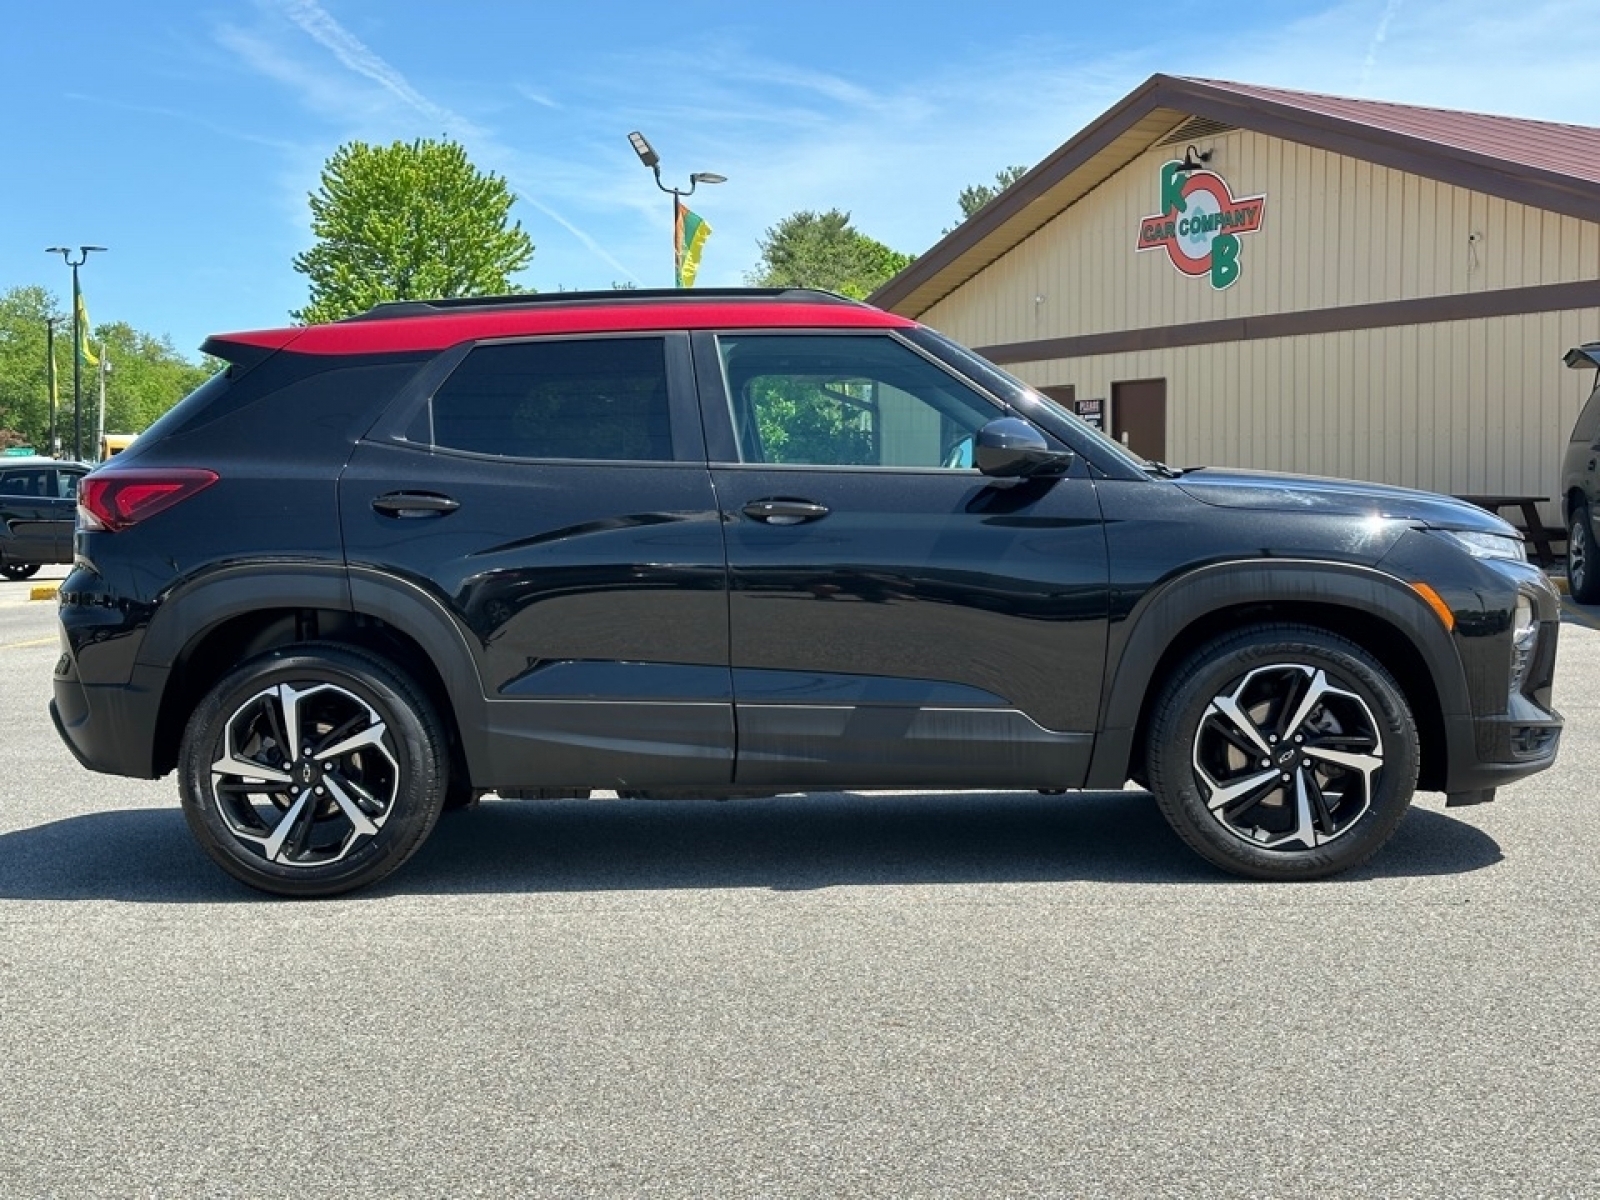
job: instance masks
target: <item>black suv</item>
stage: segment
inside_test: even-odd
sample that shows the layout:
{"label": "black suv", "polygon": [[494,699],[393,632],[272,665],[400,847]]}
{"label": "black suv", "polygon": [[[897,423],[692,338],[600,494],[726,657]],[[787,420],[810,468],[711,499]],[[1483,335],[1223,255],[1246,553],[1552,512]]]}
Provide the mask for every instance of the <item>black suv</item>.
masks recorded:
{"label": "black suv", "polygon": [[[1597,549],[1595,520],[1600,517],[1600,439],[1600,371],[1597,371],[1595,387],[1575,422],[1563,457],[1562,476],[1562,501],[1567,535],[1569,588],[1574,599],[1587,604],[1600,602],[1600,553]],[[1600,342],[1573,347],[1563,359],[1571,369],[1600,369]]]}
{"label": "black suv", "polygon": [[1179,835],[1214,864],[1257,879],[1313,879],[1362,863],[1386,842],[1418,786],[1468,805],[1554,761],[1562,721],[1550,704],[1560,600],[1511,527],[1483,510],[1433,494],[1330,480],[1165,466],[1140,460],[993,365],[917,323],[824,293],[742,291],[559,295],[388,305],[335,325],[217,336],[203,349],[231,364],[83,482],[75,569],[59,591],[62,638],[51,712],[65,742],[90,769],[148,779],[176,769],[188,823],[213,860],[250,886],[286,895],[330,895],[380,879],[418,849],[443,809],[498,796],[741,796],[828,789],[1109,789],[1146,784]]}
{"label": "black suv", "polygon": [[0,576],[13,580],[23,580],[35,575],[43,564],[65,564],[73,561],[73,539],[78,481],[90,470],[86,464],[33,456],[0,456]]}

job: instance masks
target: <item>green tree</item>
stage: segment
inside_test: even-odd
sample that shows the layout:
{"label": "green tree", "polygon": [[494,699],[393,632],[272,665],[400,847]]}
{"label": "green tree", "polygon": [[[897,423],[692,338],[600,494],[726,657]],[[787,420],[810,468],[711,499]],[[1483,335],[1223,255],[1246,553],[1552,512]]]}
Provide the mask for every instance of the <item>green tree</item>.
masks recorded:
{"label": "green tree", "polygon": [[[93,336],[97,352],[107,362],[105,431],[110,432],[137,433],[143,431],[176,402],[204,382],[219,364],[211,363],[194,364],[180,356],[168,338],[142,333],[123,321],[96,325]],[[94,425],[89,416],[98,400],[98,379],[92,371],[85,374],[84,387],[86,440]]]}
{"label": "green tree", "polygon": [[[0,444],[26,444],[48,453],[50,416],[46,320],[56,319],[55,353],[58,373],[58,433],[64,452],[70,454],[73,430],[72,345],[70,313],[44,287],[21,286],[0,294]],[[212,368],[183,359],[168,340],[143,333],[124,322],[112,322],[92,327],[89,340],[106,363],[106,430],[138,433],[205,379]],[[92,456],[99,391],[98,370],[85,366],[82,377],[83,453]]]}
{"label": "green tree", "polygon": [[747,283],[762,287],[806,287],[826,289],[861,300],[909,265],[912,259],[865,235],[850,225],[850,214],[834,208],[824,213],[798,211],[769,228],[759,243],[762,256],[755,270],[746,275]]}
{"label": "green tree", "polygon": [[[977,184],[964,188],[958,196],[957,201],[962,213],[962,221],[968,219],[1023,176],[1029,168],[1023,165],[1011,165],[996,173],[994,185]],[[953,230],[954,226],[943,231],[947,234]]]}
{"label": "green tree", "polygon": [[294,268],[308,277],[311,297],[306,307],[290,314],[296,322],[319,323],[353,315],[383,301],[501,294],[514,290],[509,277],[529,265],[535,247],[519,222],[508,223],[513,196],[504,178],[476,170],[460,145],[450,140],[417,140],[380,147],[357,141],[340,146],[323,167],[320,189],[309,196],[316,245],[293,259]]}

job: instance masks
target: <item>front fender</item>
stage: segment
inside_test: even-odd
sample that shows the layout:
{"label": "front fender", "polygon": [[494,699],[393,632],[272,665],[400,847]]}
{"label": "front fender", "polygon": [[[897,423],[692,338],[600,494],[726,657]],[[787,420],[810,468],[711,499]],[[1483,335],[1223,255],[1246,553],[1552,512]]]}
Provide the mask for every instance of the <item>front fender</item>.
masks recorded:
{"label": "front fender", "polygon": [[1120,642],[1114,629],[1110,661],[1116,665],[1107,675],[1101,698],[1102,719],[1086,787],[1119,788],[1129,776],[1137,727],[1149,692],[1164,682],[1156,674],[1167,651],[1194,624],[1229,610],[1268,603],[1287,610],[1291,620],[1296,606],[1344,609],[1354,618],[1385,623],[1416,647],[1427,667],[1447,726],[1455,725],[1450,718],[1471,716],[1470,697],[1466,675],[1450,634],[1423,599],[1401,579],[1373,568],[1322,561],[1286,560],[1253,560],[1209,565],[1176,577],[1143,596],[1123,623]]}

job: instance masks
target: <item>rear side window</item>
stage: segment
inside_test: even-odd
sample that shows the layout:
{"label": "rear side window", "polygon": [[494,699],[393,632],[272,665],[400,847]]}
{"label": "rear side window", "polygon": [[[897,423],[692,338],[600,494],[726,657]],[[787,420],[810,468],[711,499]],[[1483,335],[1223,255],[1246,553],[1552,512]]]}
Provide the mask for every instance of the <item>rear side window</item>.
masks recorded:
{"label": "rear side window", "polygon": [[666,461],[673,459],[665,346],[661,338],[605,338],[484,345],[472,350],[435,393],[408,432],[408,439],[474,453],[514,458]]}
{"label": "rear side window", "polygon": [[43,497],[48,496],[49,472],[31,471],[12,471],[0,476],[0,494],[9,495]]}
{"label": "rear side window", "polygon": [[1596,387],[1582,410],[1572,432],[1571,442],[1593,443],[1600,432],[1600,386]]}

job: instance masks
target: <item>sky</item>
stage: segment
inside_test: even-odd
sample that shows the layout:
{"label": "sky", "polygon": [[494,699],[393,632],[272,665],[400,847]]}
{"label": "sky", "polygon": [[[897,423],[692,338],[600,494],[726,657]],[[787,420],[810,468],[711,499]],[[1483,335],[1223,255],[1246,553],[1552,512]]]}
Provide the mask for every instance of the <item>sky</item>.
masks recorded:
{"label": "sky", "polygon": [[627,133],[642,130],[659,154],[665,183],[686,188],[691,172],[720,172],[727,183],[701,186],[689,204],[711,224],[699,285],[741,285],[758,263],[764,232],[796,210],[846,209],[859,230],[905,253],[922,253],[958,220],[958,193],[1012,164],[1034,165],[1157,72],[1600,126],[1600,85],[1591,36],[1600,0],[1265,0],[1244,4],[1173,0],[1157,5],[1001,0],[806,0],[551,3],[547,0],[78,0],[66,5],[5,5],[0,56],[0,111],[6,111],[0,198],[0,289],[41,284],[69,303],[70,270],[47,246],[105,245],[80,271],[91,321],[125,321],[195,359],[207,334],[284,325],[309,295],[291,260],[312,244],[308,199],[329,156],[343,143],[453,137],[479,169],[505,177],[516,198],[511,215],[531,235],[536,255],[514,283],[541,291],[672,284],[672,204],[634,154]]}

